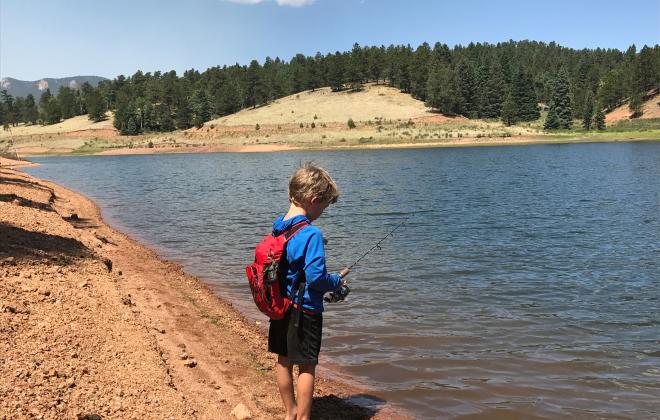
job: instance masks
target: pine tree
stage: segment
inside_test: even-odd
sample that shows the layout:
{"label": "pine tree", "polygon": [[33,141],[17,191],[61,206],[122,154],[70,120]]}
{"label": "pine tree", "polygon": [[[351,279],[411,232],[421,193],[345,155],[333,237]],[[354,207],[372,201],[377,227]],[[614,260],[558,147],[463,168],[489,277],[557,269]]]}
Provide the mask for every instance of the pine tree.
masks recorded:
{"label": "pine tree", "polygon": [[264,84],[261,67],[256,60],[252,60],[247,71],[247,103],[254,108],[265,103],[266,97]]}
{"label": "pine tree", "polygon": [[25,122],[32,124],[36,124],[38,120],[39,116],[38,110],[36,105],[34,96],[31,94],[26,95],[25,103],[24,114],[23,118]]}
{"label": "pine tree", "polygon": [[342,55],[338,52],[333,55],[328,56],[327,62],[329,66],[327,79],[332,91],[336,92],[342,90],[345,82],[344,71],[344,60]]}
{"label": "pine tree", "polygon": [[462,60],[457,67],[459,91],[460,92],[462,108],[458,112],[463,115],[472,118],[477,118],[478,112],[477,87],[474,72],[472,68],[466,60]]}
{"label": "pine tree", "polygon": [[180,99],[176,107],[176,128],[182,130],[189,129],[192,125],[192,111],[189,102],[186,98],[180,98]]}
{"label": "pine tree", "polygon": [[105,106],[102,97],[97,89],[92,88],[84,97],[85,106],[87,110],[88,114],[88,119],[95,122],[99,122],[105,119]]}
{"label": "pine tree", "polygon": [[586,130],[590,130],[591,128],[594,111],[594,106],[593,95],[591,91],[587,91],[582,117],[583,123],[583,128]]}
{"label": "pine tree", "polygon": [[643,114],[643,109],[642,92],[634,92],[630,99],[629,104],[629,109],[631,113],[631,118],[640,118]]}
{"label": "pine tree", "polygon": [[346,74],[349,85],[351,90],[357,91],[362,89],[362,84],[365,73],[363,67],[362,50],[359,44],[355,43],[351,52]]}
{"label": "pine tree", "polygon": [[479,116],[483,118],[499,118],[501,114],[506,91],[506,85],[503,76],[501,67],[497,61],[494,61],[485,72],[485,75],[481,82],[478,95],[479,111]]}
{"label": "pine tree", "polygon": [[203,90],[198,90],[194,92],[190,102],[190,106],[192,113],[191,124],[198,128],[202,128],[203,124],[211,119],[211,108],[210,103],[206,94]]}
{"label": "pine tree", "polygon": [[60,107],[60,113],[62,118],[65,119],[71,118],[77,114],[76,109],[76,102],[74,93],[71,88],[64,86],[59,88],[57,99]]}
{"label": "pine tree", "polygon": [[595,112],[593,124],[594,124],[597,130],[602,131],[606,129],[605,118],[605,114],[603,110],[603,108],[601,104],[597,104],[596,112]]}
{"label": "pine tree", "polygon": [[534,88],[533,81],[530,75],[520,69],[514,78],[513,91],[512,89],[513,99],[517,107],[516,118],[519,121],[533,121],[539,118],[540,114],[538,108],[538,102]]}
{"label": "pine tree", "polygon": [[556,128],[570,129],[572,125],[572,112],[570,94],[570,84],[566,70],[563,66],[559,72],[554,82],[554,90],[549,112],[554,112],[559,122],[559,126]]}
{"label": "pine tree", "polygon": [[503,123],[507,126],[511,126],[517,122],[518,108],[514,99],[514,97],[511,91],[509,91],[502,105],[501,118]]}
{"label": "pine tree", "polygon": [[544,129],[546,130],[550,130],[559,129],[561,125],[561,123],[557,115],[555,108],[551,106],[544,123]]}
{"label": "pine tree", "polygon": [[427,84],[426,106],[445,114],[457,114],[462,108],[460,98],[460,92],[457,78],[452,68],[446,65],[434,65],[431,70]]}
{"label": "pine tree", "polygon": [[17,112],[15,104],[15,99],[13,95],[9,94],[7,90],[2,90],[0,93],[1,96],[0,99],[4,105],[5,115],[5,122],[11,125],[15,125],[19,122],[20,116]]}

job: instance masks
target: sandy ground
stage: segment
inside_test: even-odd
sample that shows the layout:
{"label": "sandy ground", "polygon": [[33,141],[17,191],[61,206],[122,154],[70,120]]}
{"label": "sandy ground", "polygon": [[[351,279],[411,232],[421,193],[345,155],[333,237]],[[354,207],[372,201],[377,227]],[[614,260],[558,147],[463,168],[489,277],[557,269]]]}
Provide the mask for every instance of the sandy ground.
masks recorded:
{"label": "sandy ground", "polygon": [[[660,118],[660,95],[657,95],[644,102],[642,106],[643,113],[640,119],[645,119]],[[631,113],[629,109],[628,102],[607,114],[605,120],[607,125],[609,124],[624,120],[630,119]]]}
{"label": "sandy ground", "polygon": [[[274,358],[266,352],[264,329],[245,319],[228,303],[217,297],[196,278],[186,275],[178,265],[161,259],[150,250],[104,224],[94,203],[82,196],[51,183],[38,180],[9,168],[9,161],[3,159],[0,177],[0,419],[92,419],[107,418],[130,419],[208,419],[241,418],[270,419],[282,417],[282,410],[273,375]],[[313,418],[325,419],[404,418],[403,414],[375,398],[376,412],[355,406],[348,399],[368,395],[363,391],[319,377],[315,396]]]}

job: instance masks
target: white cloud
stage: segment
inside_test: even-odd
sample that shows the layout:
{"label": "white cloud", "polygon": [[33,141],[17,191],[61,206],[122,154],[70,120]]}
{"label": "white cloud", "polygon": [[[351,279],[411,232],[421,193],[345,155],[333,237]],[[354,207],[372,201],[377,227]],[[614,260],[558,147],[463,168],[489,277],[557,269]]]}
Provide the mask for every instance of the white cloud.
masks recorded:
{"label": "white cloud", "polygon": [[70,89],[76,89],[78,88],[78,84],[75,79],[73,80],[71,80],[68,85]]}
{"label": "white cloud", "polygon": [[[281,6],[300,7],[313,4],[317,0],[275,0],[278,5]],[[242,4],[252,5],[266,2],[267,1],[274,1],[272,0],[224,0],[227,1]]]}
{"label": "white cloud", "polygon": [[37,84],[37,88],[41,91],[45,91],[49,86],[48,87],[48,82],[42,79],[43,80],[38,81]]}

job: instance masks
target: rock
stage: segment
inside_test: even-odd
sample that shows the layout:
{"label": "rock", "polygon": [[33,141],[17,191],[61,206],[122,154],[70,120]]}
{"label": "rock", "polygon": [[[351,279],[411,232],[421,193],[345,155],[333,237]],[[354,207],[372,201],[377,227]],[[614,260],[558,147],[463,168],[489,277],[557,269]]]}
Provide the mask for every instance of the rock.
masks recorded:
{"label": "rock", "polygon": [[234,417],[239,420],[244,420],[253,418],[250,412],[246,406],[242,403],[240,403],[234,407],[230,414]]}
{"label": "rock", "polygon": [[15,258],[13,257],[7,257],[0,261],[1,266],[2,265],[15,265]]}
{"label": "rock", "polygon": [[180,355],[180,359],[183,360],[185,360],[189,358],[188,354],[186,352],[182,352]]}
{"label": "rock", "polygon": [[6,304],[0,304],[0,312],[5,312],[15,314],[17,311],[15,306],[11,306]]}
{"label": "rock", "polygon": [[121,302],[125,305],[130,306],[134,306],[134,304],[131,299],[131,295],[129,294],[125,296],[124,295],[121,299]]}
{"label": "rock", "polygon": [[76,386],[76,384],[74,378],[69,378],[66,383],[66,386],[70,388],[72,388]]}
{"label": "rock", "polygon": [[78,420],[102,420],[102,417],[99,415],[94,413],[91,413],[87,414],[78,414],[77,419]]}
{"label": "rock", "polygon": [[156,331],[161,334],[165,334],[166,332],[167,331],[163,328],[156,326],[151,327]]}
{"label": "rock", "polygon": [[103,257],[101,260],[106,266],[109,272],[113,271],[112,270],[113,265],[112,261],[108,258]]}
{"label": "rock", "polygon": [[80,289],[81,288],[84,288],[88,286],[89,285],[87,281],[85,281],[79,284]]}
{"label": "rock", "polygon": [[193,359],[189,359],[184,362],[184,366],[191,368],[194,368],[196,365],[197,367],[197,362]]}

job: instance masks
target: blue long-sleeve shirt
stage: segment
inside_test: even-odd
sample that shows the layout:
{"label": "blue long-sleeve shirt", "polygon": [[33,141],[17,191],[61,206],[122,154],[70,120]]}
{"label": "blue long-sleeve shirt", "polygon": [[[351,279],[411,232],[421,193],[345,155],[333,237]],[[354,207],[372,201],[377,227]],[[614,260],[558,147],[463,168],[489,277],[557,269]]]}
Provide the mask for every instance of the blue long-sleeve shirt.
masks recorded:
{"label": "blue long-sleeve shirt", "polygon": [[[324,311],[323,297],[326,292],[333,291],[339,288],[341,284],[341,280],[338,274],[328,274],[326,267],[323,237],[319,228],[310,224],[302,228],[287,242],[286,255],[288,264],[287,279],[287,292],[290,297],[292,288],[300,276],[304,273],[306,285],[303,301],[303,309],[308,312],[316,314]],[[279,235],[295,224],[304,221],[311,223],[305,215],[299,215],[284,221],[284,213],[273,222],[273,235]],[[296,292],[294,302],[298,304],[298,297]]]}

